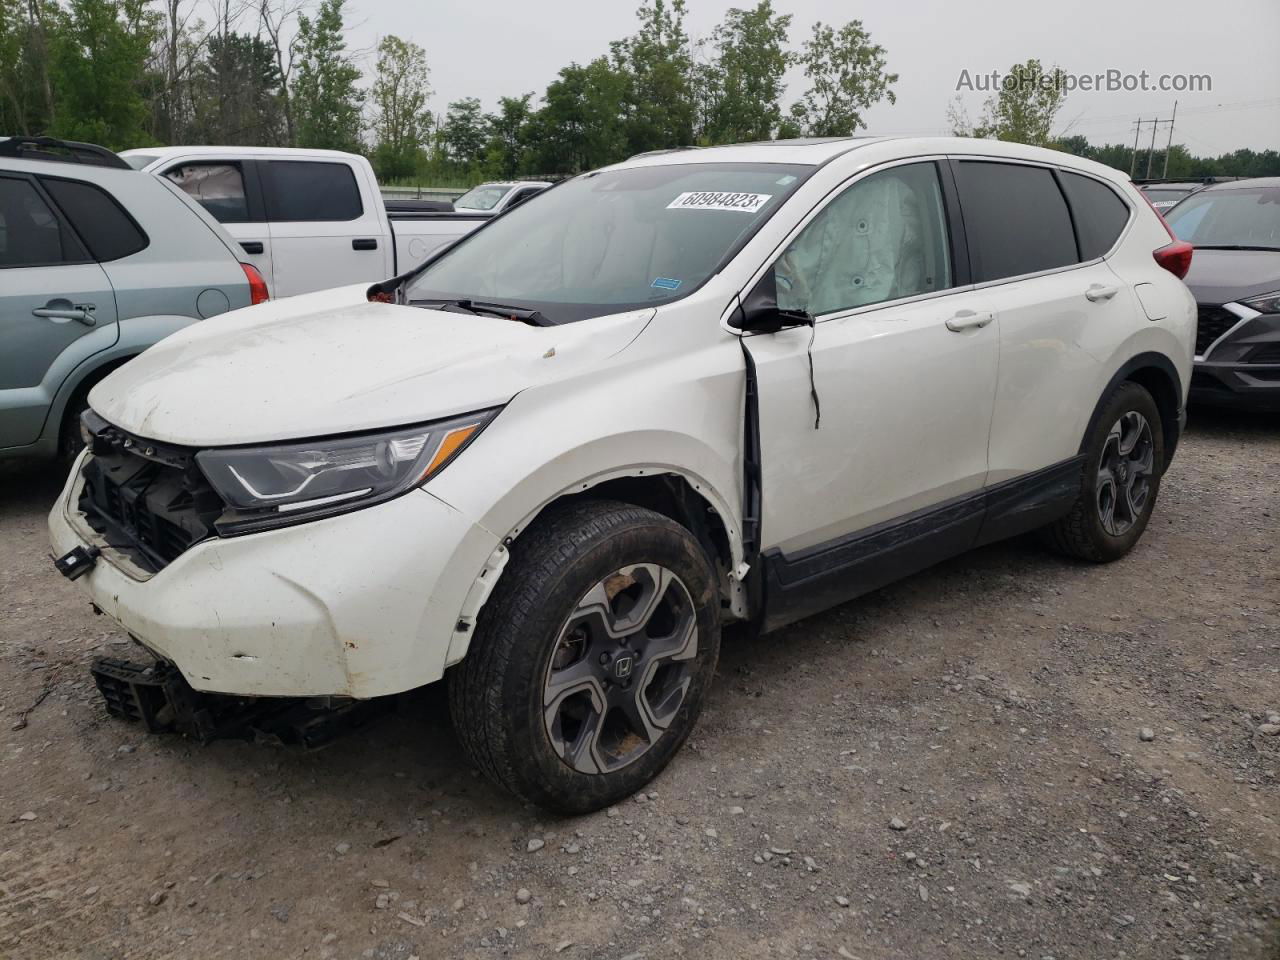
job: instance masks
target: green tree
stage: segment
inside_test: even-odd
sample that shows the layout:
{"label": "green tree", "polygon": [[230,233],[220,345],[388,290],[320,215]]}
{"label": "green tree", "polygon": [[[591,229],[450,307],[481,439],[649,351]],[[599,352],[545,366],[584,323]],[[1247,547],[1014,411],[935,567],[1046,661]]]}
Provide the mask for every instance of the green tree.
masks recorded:
{"label": "green tree", "polygon": [[853,20],[837,30],[821,22],[815,23],[812,37],[806,41],[796,61],[803,66],[809,88],[801,99],[792,106],[788,134],[797,130],[811,136],[848,136],[865,125],[861,112],[885,98],[891,105],[897,101],[891,86],[899,80],[897,73],[886,73],[886,50],[874,42],[859,20]]}
{"label": "green tree", "polygon": [[792,16],[775,14],[770,0],[763,0],[750,10],[731,8],[712,34],[715,58],[705,71],[701,86],[706,101],[704,139],[711,143],[766,140],[772,137],[782,120],[780,100],[784,90],[783,77],[793,58],[785,49]]}
{"label": "green tree", "polygon": [[374,162],[380,177],[386,179],[411,176],[415,172],[423,145],[430,133],[431,117],[425,105],[431,92],[426,57],[423,48],[389,34],[379,43],[377,71],[371,94],[373,105]]}
{"label": "green tree", "polygon": [[200,142],[213,143],[278,146],[287,143],[281,96],[281,82],[271,46],[259,37],[232,32],[224,35],[215,34],[208,38],[204,57],[198,62],[193,72],[191,84],[192,118],[190,136]]}
{"label": "green tree", "polygon": [[440,132],[440,138],[445,147],[449,160],[458,167],[467,170],[477,167],[483,160],[488,139],[487,121],[479,100],[475,98],[465,98],[448,104],[448,110]]}
{"label": "green tree", "polygon": [[544,105],[531,119],[528,126],[528,157],[525,172],[544,174],[572,174],[626,158],[629,146],[623,111],[631,85],[629,78],[602,56],[585,66],[573,64],[561,70],[556,80],[549,85],[544,97]]}
{"label": "green tree", "polygon": [[56,136],[95,142],[116,149],[135,147],[150,142],[145,129],[150,111],[142,93],[148,88],[147,62],[159,28],[158,14],[148,8],[146,0],[71,0],[58,32],[51,39],[51,75],[56,105],[49,128]]}
{"label": "green tree", "polygon": [[1053,146],[1052,125],[1066,98],[1065,74],[1057,65],[1046,71],[1036,58],[1012,66],[1002,79],[1000,90],[985,101],[982,118],[977,124],[970,124],[958,96],[949,114],[953,130],[956,134],[1043,146]]}
{"label": "green tree", "polygon": [[684,27],[686,8],[684,0],[645,0],[636,13],[641,25],[634,35],[610,44],[614,70],[627,80],[621,104],[628,150],[633,153],[647,150],[671,148],[692,144],[694,140],[695,107],[693,81],[694,72],[689,39]]}
{"label": "green tree", "polygon": [[55,103],[51,77],[50,36],[60,30],[63,19],[60,9],[50,0],[0,0],[0,130],[22,134],[34,134],[48,131],[53,118]]}
{"label": "green tree", "polygon": [[363,92],[356,86],[361,74],[347,53],[343,32],[343,0],[321,0],[316,17],[299,16],[297,40],[298,58],[297,76],[291,91],[298,146],[358,151],[361,146]]}
{"label": "green tree", "polygon": [[499,99],[498,112],[487,117],[487,124],[490,135],[486,163],[491,175],[507,179],[515,176],[520,170],[523,157],[530,138],[531,101],[534,94],[528,93],[518,97],[503,97]]}

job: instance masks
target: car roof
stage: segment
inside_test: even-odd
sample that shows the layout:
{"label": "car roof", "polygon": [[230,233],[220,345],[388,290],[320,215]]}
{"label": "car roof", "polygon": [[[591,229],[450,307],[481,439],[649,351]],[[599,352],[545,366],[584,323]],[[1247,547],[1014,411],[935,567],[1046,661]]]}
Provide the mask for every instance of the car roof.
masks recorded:
{"label": "car roof", "polygon": [[971,156],[1047,163],[1084,172],[1119,183],[1130,182],[1127,174],[1098,162],[1060,151],[1004,141],[946,136],[925,137],[860,136],[839,138],[811,138],[760,142],[708,147],[690,147],[640,154],[614,165],[610,169],[634,167],[702,163],[777,163],[818,166],[847,154],[865,154],[869,162],[885,162],[893,159],[940,155]]}
{"label": "car roof", "polygon": [[1216,191],[1258,188],[1280,188],[1280,177],[1258,177],[1254,178],[1239,179],[1227,182],[1213,184],[1205,189]]}
{"label": "car roof", "polygon": [[176,156],[211,156],[232,154],[239,155],[291,157],[306,156],[331,156],[337,158],[349,158],[356,155],[347,152],[321,149],[218,145],[193,145],[191,146],[176,146],[137,148],[120,152],[119,156],[152,156],[158,159],[166,159]]}

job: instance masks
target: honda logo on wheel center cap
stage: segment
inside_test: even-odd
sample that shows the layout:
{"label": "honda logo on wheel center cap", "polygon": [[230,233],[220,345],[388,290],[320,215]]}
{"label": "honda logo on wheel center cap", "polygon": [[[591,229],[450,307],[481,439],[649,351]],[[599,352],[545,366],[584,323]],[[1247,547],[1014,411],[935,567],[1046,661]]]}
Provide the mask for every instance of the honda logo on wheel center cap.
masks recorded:
{"label": "honda logo on wheel center cap", "polygon": [[633,666],[633,659],[630,655],[617,658],[614,662],[614,674],[617,679],[627,679],[631,674]]}

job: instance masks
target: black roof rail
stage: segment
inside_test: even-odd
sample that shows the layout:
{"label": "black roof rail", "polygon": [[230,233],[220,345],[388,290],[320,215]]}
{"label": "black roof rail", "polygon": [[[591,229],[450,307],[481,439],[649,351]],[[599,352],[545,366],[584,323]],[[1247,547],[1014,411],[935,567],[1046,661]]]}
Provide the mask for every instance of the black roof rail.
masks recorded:
{"label": "black roof rail", "polygon": [[1185,183],[1212,184],[1235,181],[1249,178],[1234,176],[1204,176],[1200,177],[1171,177],[1149,178],[1134,178],[1132,182],[1138,186],[1162,184]]}
{"label": "black roof rail", "polygon": [[132,169],[127,162],[110,150],[98,145],[43,136],[15,136],[0,139],[0,157],[4,156],[25,159],[71,162],[122,169]]}

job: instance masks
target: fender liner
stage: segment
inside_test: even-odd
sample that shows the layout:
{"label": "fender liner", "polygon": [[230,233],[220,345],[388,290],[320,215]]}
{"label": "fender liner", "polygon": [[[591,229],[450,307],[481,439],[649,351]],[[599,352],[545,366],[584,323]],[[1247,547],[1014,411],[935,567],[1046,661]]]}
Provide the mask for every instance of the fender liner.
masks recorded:
{"label": "fender liner", "polygon": [[[1133,356],[1116,371],[1101,393],[1080,442],[1078,453],[1085,453],[1089,438],[1100,420],[1106,400],[1121,383],[1131,379],[1134,372],[1147,368],[1156,368],[1168,377],[1173,388],[1174,417],[1164,417],[1162,408],[1162,427],[1165,455],[1164,467],[1167,468],[1173,457],[1186,421],[1186,413],[1182,399],[1185,394],[1179,373],[1173,363],[1166,355],[1154,352],[1145,352]],[[1160,407],[1162,399],[1167,403],[1168,397],[1154,396],[1156,403]]]}

